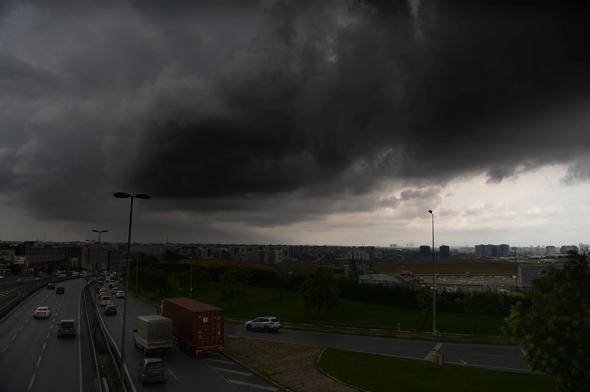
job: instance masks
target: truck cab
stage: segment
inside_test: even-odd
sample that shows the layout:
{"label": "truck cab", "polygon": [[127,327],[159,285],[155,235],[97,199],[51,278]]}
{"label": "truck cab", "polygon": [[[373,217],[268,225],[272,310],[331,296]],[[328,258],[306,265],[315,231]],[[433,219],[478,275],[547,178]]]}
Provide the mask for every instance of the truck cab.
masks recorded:
{"label": "truck cab", "polygon": [[173,321],[169,318],[158,315],[146,315],[144,316],[139,316],[137,320],[137,329],[133,329],[134,335],[134,346],[138,349],[146,353],[146,355],[157,354],[163,355],[169,349],[173,346]]}

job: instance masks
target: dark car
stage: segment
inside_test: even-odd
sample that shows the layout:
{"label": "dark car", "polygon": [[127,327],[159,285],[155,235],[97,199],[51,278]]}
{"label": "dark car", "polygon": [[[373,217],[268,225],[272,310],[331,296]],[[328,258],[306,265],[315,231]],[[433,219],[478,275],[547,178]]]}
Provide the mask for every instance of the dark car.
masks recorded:
{"label": "dark car", "polygon": [[65,288],[62,286],[60,286],[56,288],[56,294],[65,294]]}
{"label": "dark car", "polygon": [[48,283],[46,287],[48,288],[46,289],[55,289],[55,285],[52,283]]}
{"label": "dark car", "polygon": [[104,315],[109,316],[113,316],[117,315],[117,309],[116,305],[106,305],[104,311]]}
{"label": "dark car", "polygon": [[63,337],[75,337],[76,335],[76,321],[72,319],[64,319],[59,322],[59,325],[57,333],[58,338]]}
{"label": "dark car", "polygon": [[163,360],[160,358],[145,358],[139,363],[138,376],[142,384],[150,383],[165,382],[167,381],[166,371]]}

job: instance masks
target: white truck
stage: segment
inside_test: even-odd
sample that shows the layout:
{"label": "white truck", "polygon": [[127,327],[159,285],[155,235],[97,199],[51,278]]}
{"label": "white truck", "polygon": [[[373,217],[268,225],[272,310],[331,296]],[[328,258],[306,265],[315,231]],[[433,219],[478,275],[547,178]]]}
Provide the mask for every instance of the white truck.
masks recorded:
{"label": "white truck", "polygon": [[173,321],[169,318],[158,315],[146,315],[138,317],[137,329],[133,329],[134,335],[134,346],[148,355],[156,353],[163,354],[173,345]]}

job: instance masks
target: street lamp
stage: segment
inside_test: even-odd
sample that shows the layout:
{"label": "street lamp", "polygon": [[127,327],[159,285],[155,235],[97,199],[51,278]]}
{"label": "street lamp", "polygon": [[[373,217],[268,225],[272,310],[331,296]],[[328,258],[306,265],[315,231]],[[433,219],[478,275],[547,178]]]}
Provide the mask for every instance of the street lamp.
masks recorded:
{"label": "street lamp", "polygon": [[[104,230],[92,229],[92,232],[98,233],[98,258],[99,262],[101,258],[101,234],[104,233],[108,232],[108,230]],[[95,264],[94,266],[95,272],[98,276],[98,263],[95,259]]]}
{"label": "street lamp", "polygon": [[436,323],[436,290],[435,265],[434,232],[434,214],[432,210],[427,210],[431,215],[432,239],[432,298],[432,305],[433,313],[432,326],[432,330],[433,336],[437,336]]}
{"label": "street lamp", "polygon": [[132,195],[127,193],[121,192],[117,192],[113,194],[115,198],[130,198],[130,208],[129,219],[128,232],[127,251],[127,255],[126,282],[126,286],[127,292],[124,297],[124,305],[123,316],[121,344],[121,363],[125,366],[125,349],[124,351],[125,339],[126,316],[127,312],[127,298],[129,294],[129,270],[130,256],[131,234],[132,228],[133,206],[133,202],[135,198],[142,199],[148,199],[151,197],[146,194],[138,194]]}

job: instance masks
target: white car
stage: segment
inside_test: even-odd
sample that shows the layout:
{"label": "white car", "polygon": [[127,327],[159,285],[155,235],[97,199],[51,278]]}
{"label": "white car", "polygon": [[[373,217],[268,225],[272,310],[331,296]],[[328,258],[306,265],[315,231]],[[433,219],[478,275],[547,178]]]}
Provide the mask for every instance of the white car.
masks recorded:
{"label": "white car", "polygon": [[273,332],[278,332],[281,326],[281,324],[278,318],[270,316],[263,317],[258,317],[245,323],[245,328],[249,331],[253,331],[258,330],[256,331]]}
{"label": "white car", "polygon": [[49,307],[45,306],[38,306],[34,311],[33,315],[35,319],[40,318],[49,318],[51,315],[51,310]]}
{"label": "white car", "polygon": [[115,298],[125,298],[125,291],[120,290],[115,292]]}

